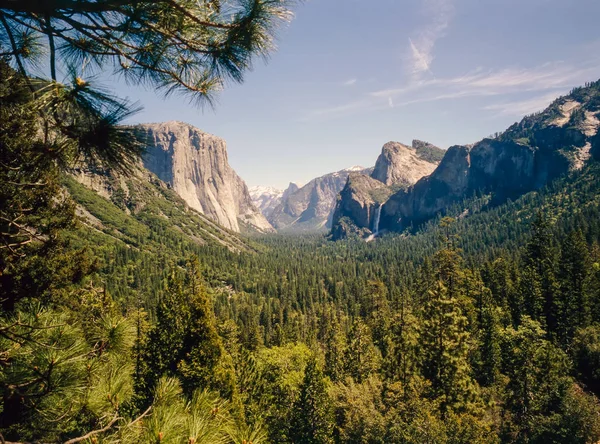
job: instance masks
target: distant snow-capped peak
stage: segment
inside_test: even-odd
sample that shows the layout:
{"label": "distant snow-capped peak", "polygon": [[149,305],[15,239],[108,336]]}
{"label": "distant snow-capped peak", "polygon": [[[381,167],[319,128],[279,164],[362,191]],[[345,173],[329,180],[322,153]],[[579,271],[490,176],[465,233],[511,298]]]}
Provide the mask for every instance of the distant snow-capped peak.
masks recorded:
{"label": "distant snow-capped peak", "polygon": [[254,186],[249,188],[250,195],[253,200],[258,199],[262,196],[267,196],[271,198],[277,198],[283,196],[283,190],[278,189],[273,187],[265,186]]}
{"label": "distant snow-capped peak", "polygon": [[344,169],[343,171],[353,172],[365,170],[365,168],[361,166],[356,165],[349,168]]}

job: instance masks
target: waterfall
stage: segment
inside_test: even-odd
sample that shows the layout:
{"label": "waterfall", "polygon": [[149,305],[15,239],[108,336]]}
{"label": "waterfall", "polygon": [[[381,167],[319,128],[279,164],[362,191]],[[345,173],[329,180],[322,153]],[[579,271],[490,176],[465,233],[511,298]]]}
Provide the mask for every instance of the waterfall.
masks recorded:
{"label": "waterfall", "polygon": [[382,205],[379,205],[375,210],[373,227],[372,231],[375,235],[379,233],[380,217],[381,215]]}
{"label": "waterfall", "polygon": [[366,242],[370,242],[374,240],[377,236],[379,232],[380,219],[382,207],[382,205],[379,205],[375,210],[373,222],[372,227],[372,234],[366,238]]}

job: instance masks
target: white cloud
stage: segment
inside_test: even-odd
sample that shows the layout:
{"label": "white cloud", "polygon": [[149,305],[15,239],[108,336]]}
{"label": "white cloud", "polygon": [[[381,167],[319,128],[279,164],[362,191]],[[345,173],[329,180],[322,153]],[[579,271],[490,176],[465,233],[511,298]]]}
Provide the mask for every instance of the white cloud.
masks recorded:
{"label": "white cloud", "polygon": [[431,52],[432,47],[426,48],[428,47],[421,46],[421,50],[417,47],[412,39],[409,39],[412,57],[412,73],[415,75],[425,72],[430,71],[430,66],[433,60],[433,56]]}
{"label": "white cloud", "polygon": [[[482,109],[506,115],[510,114],[520,116],[542,109],[554,98],[565,93],[571,88],[596,79],[600,70],[600,58],[576,65],[560,62],[555,62],[527,68],[507,68],[499,70],[486,70],[479,68],[466,73],[461,76],[414,81],[404,85],[373,91],[348,103],[314,110],[306,118],[336,117],[361,112],[377,111],[390,107],[396,108],[420,103],[462,99],[472,97],[490,97],[489,104]],[[506,102],[506,97],[512,95],[525,95],[527,99]]]}
{"label": "white cloud", "polygon": [[352,86],[356,84],[358,80],[355,78],[353,78],[348,80],[343,83],[344,86]]}
{"label": "white cloud", "polygon": [[454,7],[451,0],[425,0],[424,5],[423,13],[427,18],[427,23],[425,27],[418,32],[417,36],[413,38],[409,38],[410,54],[408,59],[411,74],[414,79],[418,79],[423,74],[431,71],[431,66],[434,59],[433,51],[437,41],[444,36],[454,16]]}

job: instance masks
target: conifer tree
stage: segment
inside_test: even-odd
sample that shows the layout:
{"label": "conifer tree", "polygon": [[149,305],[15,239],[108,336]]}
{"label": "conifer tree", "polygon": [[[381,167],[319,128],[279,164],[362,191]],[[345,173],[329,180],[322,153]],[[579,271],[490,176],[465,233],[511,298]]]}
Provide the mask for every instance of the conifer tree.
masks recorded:
{"label": "conifer tree", "polygon": [[305,370],[305,375],[300,390],[300,394],[293,408],[293,414],[291,422],[291,436],[293,444],[328,444],[333,443],[333,412],[324,377],[314,357],[308,363]]}
{"label": "conifer tree", "polygon": [[348,335],[348,342],[345,355],[345,367],[347,374],[351,376],[356,381],[360,383],[364,381],[370,375],[378,370],[380,366],[381,356],[379,351],[373,343],[370,329],[360,317],[353,324],[352,328]]}
{"label": "conifer tree", "polygon": [[138,392],[145,393],[147,403],[158,381],[163,376],[178,376],[185,394],[190,395],[196,389],[213,389],[229,400],[235,395],[235,378],[231,356],[225,350],[217,331],[215,317],[209,297],[201,278],[198,261],[195,257],[188,262],[187,278],[184,282],[172,272],[167,283],[167,288],[157,310],[157,322],[150,333],[146,353],[142,380],[137,382]]}
{"label": "conifer tree", "polygon": [[476,397],[476,388],[472,378],[468,355],[471,339],[467,329],[467,319],[462,313],[457,298],[451,297],[449,291],[440,280],[436,289],[430,291],[430,299],[424,307],[421,333],[422,355],[422,373],[431,383],[432,397],[439,400],[442,412],[453,411],[460,411],[470,408]]}
{"label": "conifer tree", "polygon": [[405,309],[395,315],[392,321],[389,338],[391,346],[390,352],[386,358],[384,365],[387,377],[394,381],[399,381],[402,385],[402,389],[405,395],[407,394],[408,386],[417,373],[419,361],[419,322],[409,309]]}
{"label": "conifer tree", "polygon": [[445,247],[435,253],[433,262],[437,281],[429,291],[423,308],[421,333],[422,353],[422,373],[431,383],[431,395],[440,402],[440,408],[443,414],[449,411],[463,411],[471,408],[473,403],[477,401],[477,387],[472,377],[469,359],[469,351],[472,339],[468,330],[468,319],[464,312],[464,273],[461,266],[462,258],[454,237],[449,234],[449,229],[453,221],[449,218],[444,218],[440,225],[445,231]]}
{"label": "conifer tree", "polygon": [[346,340],[340,326],[337,316],[333,315],[331,323],[326,330],[324,341],[325,355],[325,374],[333,381],[341,380],[344,374],[344,357],[346,350]]}
{"label": "conifer tree", "polygon": [[526,316],[517,330],[509,327],[505,330],[502,345],[503,350],[502,369],[503,373],[509,377],[504,402],[504,409],[510,416],[511,420],[505,423],[505,432],[514,440],[520,442],[528,442],[542,427],[544,416],[555,413],[572,382],[568,375],[569,366],[567,356],[557,347],[545,339],[546,334],[541,327],[539,323]]}
{"label": "conifer tree", "polygon": [[549,222],[542,213],[538,212],[531,226],[531,237],[525,248],[523,260],[524,268],[521,286],[521,291],[524,295],[525,306],[528,314],[532,319],[542,323],[551,337],[556,336],[561,310],[556,277],[556,252],[554,246],[554,240]]}
{"label": "conifer tree", "polygon": [[500,317],[501,309],[488,304],[482,309],[481,320],[481,325],[479,331],[479,358],[480,358],[478,371],[476,372],[478,379],[483,386],[490,386],[494,384],[500,375],[501,359],[501,330]]}
{"label": "conifer tree", "polygon": [[387,354],[389,346],[387,339],[391,315],[388,299],[388,292],[384,283],[380,281],[367,281],[366,291],[362,298],[361,307],[362,315],[371,330],[374,344],[378,347],[384,358]]}
{"label": "conifer tree", "polygon": [[189,300],[190,321],[184,336],[177,369],[181,376],[182,388],[188,392],[200,388],[209,388],[219,392],[225,399],[231,399],[235,392],[235,374],[233,370],[233,362],[230,355],[225,351],[220,336],[218,335],[213,307],[200,273],[198,258],[193,258],[188,264],[188,283],[191,294]]}
{"label": "conifer tree", "polygon": [[502,308],[503,312],[509,315],[514,326],[518,325],[523,311],[523,303],[520,291],[516,291],[515,284],[511,270],[511,261],[503,257],[499,257],[486,265],[483,271],[483,275],[486,286],[490,289],[494,303]]}
{"label": "conifer tree", "polygon": [[568,345],[574,336],[575,332],[578,328],[586,328],[590,323],[590,310],[587,283],[590,265],[589,254],[585,240],[581,231],[577,230],[567,235],[562,244],[559,265],[560,305],[561,310],[558,322],[558,335],[563,345]]}

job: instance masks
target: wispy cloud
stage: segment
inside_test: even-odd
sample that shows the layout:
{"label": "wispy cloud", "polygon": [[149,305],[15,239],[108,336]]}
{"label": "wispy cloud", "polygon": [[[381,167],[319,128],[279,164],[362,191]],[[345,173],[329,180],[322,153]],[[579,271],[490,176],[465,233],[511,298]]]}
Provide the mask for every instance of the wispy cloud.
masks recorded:
{"label": "wispy cloud", "polygon": [[427,19],[427,23],[418,33],[415,37],[409,38],[409,60],[410,73],[414,79],[418,79],[423,74],[431,71],[431,66],[434,59],[434,55],[433,51],[437,41],[444,36],[448,27],[454,16],[454,7],[451,0],[425,0],[423,12]]}
{"label": "wispy cloud", "polygon": [[484,107],[483,110],[494,111],[499,115],[518,116],[527,115],[541,110],[550,104],[556,97],[556,93],[547,93],[529,99],[512,101],[489,105]]}
{"label": "wispy cloud", "polygon": [[[462,99],[472,97],[489,97],[500,103],[491,103],[482,108],[487,111],[494,111],[501,114],[523,115],[542,109],[554,98],[573,87],[595,79],[600,71],[600,58],[576,65],[560,62],[547,63],[529,68],[509,68],[498,70],[486,70],[479,68],[459,76],[446,78],[434,78],[427,80],[412,81],[402,86],[387,88],[369,92],[362,97],[344,104],[312,111],[306,118],[337,117],[358,112],[382,110],[391,107],[396,108],[420,103]],[[506,97],[514,94],[526,95],[526,99],[506,102]]]}
{"label": "wispy cloud", "polygon": [[409,38],[411,53],[412,62],[410,66],[411,66],[412,73],[415,77],[424,72],[430,71],[430,66],[433,60],[433,56],[431,51],[433,48],[433,44],[429,47],[425,47],[424,45],[418,45],[422,48],[420,48],[416,45],[413,40]]}
{"label": "wispy cloud", "polygon": [[352,86],[356,84],[358,80],[355,78],[353,78],[348,80],[343,83],[343,86]]}

